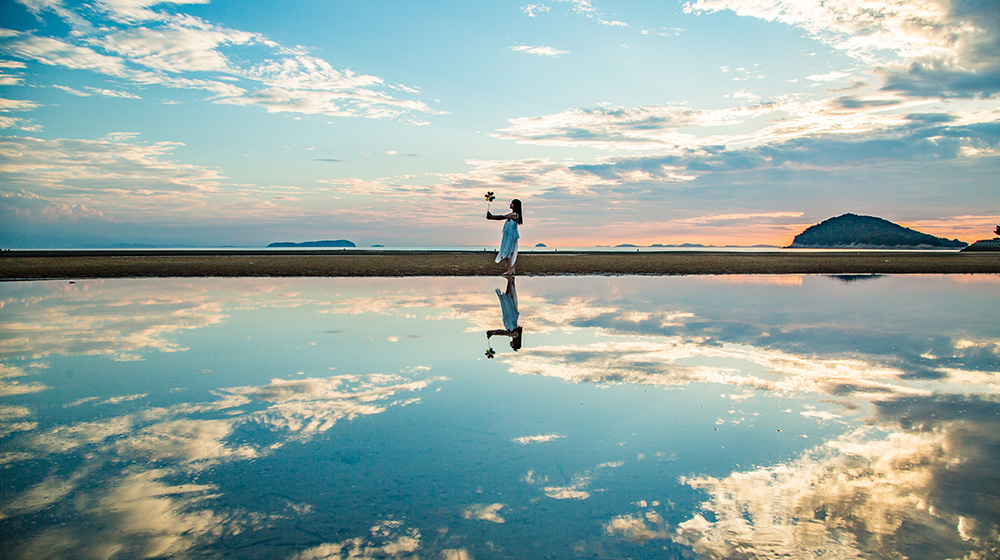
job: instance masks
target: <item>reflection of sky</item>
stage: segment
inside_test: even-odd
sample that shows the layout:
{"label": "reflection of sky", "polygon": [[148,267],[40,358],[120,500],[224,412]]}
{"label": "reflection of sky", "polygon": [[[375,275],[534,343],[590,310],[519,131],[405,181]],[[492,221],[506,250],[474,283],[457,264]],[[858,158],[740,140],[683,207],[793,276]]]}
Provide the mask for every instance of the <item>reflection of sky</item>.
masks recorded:
{"label": "reflection of sky", "polygon": [[996,277],[885,277],[856,282],[830,277],[759,277],[521,278],[517,287],[524,346],[517,352],[501,348],[496,361],[482,359],[486,331],[503,327],[493,279],[261,279],[11,283],[0,285],[0,463],[6,483],[0,495],[0,530],[14,538],[17,557],[147,557],[219,554],[228,547],[244,547],[274,558],[524,557],[528,542],[565,555],[657,557],[690,549],[707,558],[798,557],[804,549],[840,558],[922,554],[947,559],[997,546],[1000,349]]}

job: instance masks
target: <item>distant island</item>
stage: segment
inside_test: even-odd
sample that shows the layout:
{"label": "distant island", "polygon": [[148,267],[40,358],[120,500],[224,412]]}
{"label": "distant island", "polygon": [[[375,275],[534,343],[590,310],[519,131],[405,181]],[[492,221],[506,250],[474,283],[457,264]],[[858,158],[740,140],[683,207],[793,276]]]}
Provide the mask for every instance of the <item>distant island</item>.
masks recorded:
{"label": "distant island", "polygon": [[534,246],[537,248],[543,248],[548,247],[543,243],[538,243]]}
{"label": "distant island", "polygon": [[993,239],[979,240],[970,245],[961,251],[976,252],[984,251],[993,252],[1000,252],[1000,225],[997,225],[994,231],[997,237],[993,238]]}
{"label": "distant island", "polygon": [[846,248],[869,249],[958,249],[968,246],[965,242],[937,237],[904,227],[881,218],[848,213],[811,226],[795,237],[789,248]]}
{"label": "distant island", "polygon": [[271,243],[266,247],[271,248],[335,248],[356,247],[355,243],[348,240],[324,240],[320,241],[294,242],[277,242]]}

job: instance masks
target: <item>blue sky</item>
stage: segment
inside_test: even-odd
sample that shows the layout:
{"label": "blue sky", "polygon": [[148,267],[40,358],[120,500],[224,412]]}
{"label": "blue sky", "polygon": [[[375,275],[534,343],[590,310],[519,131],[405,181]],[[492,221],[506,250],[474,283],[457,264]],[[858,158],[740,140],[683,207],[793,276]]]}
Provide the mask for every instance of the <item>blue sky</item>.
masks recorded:
{"label": "blue sky", "polygon": [[786,244],[805,227],[846,212],[874,215],[936,235],[971,241],[989,237],[1000,216],[1000,13],[997,1],[772,0],[457,2],[313,1],[0,0],[0,245],[7,247],[74,247],[124,243],[214,246],[347,238],[362,246],[493,245],[500,235],[497,223],[484,220],[486,190],[497,192],[499,210],[514,196],[524,201],[523,245],[562,246],[629,243]]}

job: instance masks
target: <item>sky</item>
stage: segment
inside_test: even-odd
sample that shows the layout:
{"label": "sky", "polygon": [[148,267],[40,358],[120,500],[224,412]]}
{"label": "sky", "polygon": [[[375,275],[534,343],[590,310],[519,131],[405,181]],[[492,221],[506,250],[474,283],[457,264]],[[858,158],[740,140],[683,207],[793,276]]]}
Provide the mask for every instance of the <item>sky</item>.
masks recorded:
{"label": "sky", "polygon": [[499,222],[485,220],[487,190],[497,194],[489,209],[504,212],[511,198],[523,200],[522,248],[540,243],[558,247],[633,244],[787,245],[804,228],[845,212],[877,216],[923,232],[970,242],[991,237],[1000,217],[1000,8],[999,0],[556,0],[508,1],[256,0],[0,0],[0,246],[7,248],[68,248],[132,244],[158,246],[262,246],[274,241],[351,240],[361,247],[492,246],[499,242]]}

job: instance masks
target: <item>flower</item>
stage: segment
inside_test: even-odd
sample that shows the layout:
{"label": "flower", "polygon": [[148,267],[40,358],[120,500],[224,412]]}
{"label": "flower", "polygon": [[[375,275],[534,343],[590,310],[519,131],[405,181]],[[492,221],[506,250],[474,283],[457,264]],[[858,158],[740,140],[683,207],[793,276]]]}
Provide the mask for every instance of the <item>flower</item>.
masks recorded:
{"label": "flower", "polygon": [[491,348],[489,348],[486,352],[485,354],[487,358],[492,359],[495,357],[496,352]]}
{"label": "flower", "polygon": [[485,195],[485,199],[489,202],[491,202],[495,200],[494,192],[492,191],[488,191]]}

